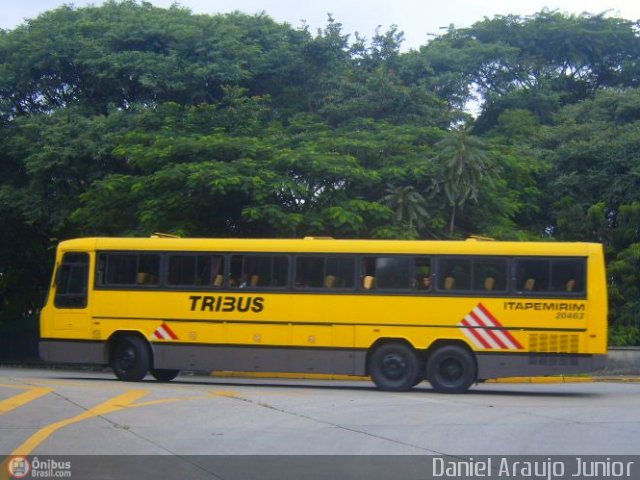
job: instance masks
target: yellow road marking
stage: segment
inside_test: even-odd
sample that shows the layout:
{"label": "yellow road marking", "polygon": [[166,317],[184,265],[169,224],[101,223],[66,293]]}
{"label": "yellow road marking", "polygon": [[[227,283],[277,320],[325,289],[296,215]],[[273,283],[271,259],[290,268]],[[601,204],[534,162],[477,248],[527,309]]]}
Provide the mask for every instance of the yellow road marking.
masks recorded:
{"label": "yellow road marking", "polygon": [[66,426],[91,418],[124,409],[132,404],[136,400],[146,395],[149,390],[132,390],[113,398],[74,417],[49,424],[38,431],[12,452],[11,456],[20,455],[29,455],[31,451],[56,431]]}
{"label": "yellow road marking", "polygon": [[34,449],[55,432],[64,427],[92,418],[128,408],[132,408],[189,400],[200,400],[217,396],[230,397],[238,397],[238,392],[220,390],[211,392],[203,396],[194,396],[170,398],[134,403],[137,400],[147,395],[150,390],[130,390],[82,413],[78,415],[68,419],[55,422],[44,427],[35,433],[11,453],[0,466],[0,472],[6,470],[6,464],[11,457],[18,455],[22,456],[29,455]]}
{"label": "yellow road marking", "polygon": [[25,387],[29,390],[0,401],[0,416],[12,410],[32,401],[45,395],[53,390],[49,388]]}
{"label": "yellow road marking", "polygon": [[177,402],[182,401],[189,401],[200,400],[213,397],[225,397],[234,398],[239,396],[238,392],[230,391],[226,391],[220,390],[211,392],[205,395],[201,395],[178,397],[147,401],[148,402],[141,402],[129,405],[128,408],[133,408],[152,405]]}
{"label": "yellow road marking", "polygon": [[226,397],[235,398],[239,396],[239,393],[234,391],[229,391],[220,390],[212,392],[207,396],[221,396]]}
{"label": "yellow road marking", "polygon": [[95,379],[89,379],[80,381],[76,380],[58,379],[30,379],[28,383],[35,385],[51,385],[55,386],[86,387],[108,387],[111,385],[104,385],[88,382],[94,382],[102,380],[97,378]]}

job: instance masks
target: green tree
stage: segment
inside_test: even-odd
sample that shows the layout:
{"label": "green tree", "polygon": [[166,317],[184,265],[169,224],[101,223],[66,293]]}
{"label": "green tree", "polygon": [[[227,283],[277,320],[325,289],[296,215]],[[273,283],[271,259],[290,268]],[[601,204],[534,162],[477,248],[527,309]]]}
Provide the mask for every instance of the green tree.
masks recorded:
{"label": "green tree", "polygon": [[409,57],[408,74],[416,81],[425,80],[444,98],[460,108],[472,99],[481,104],[482,112],[476,123],[476,132],[490,130],[505,109],[529,109],[542,123],[550,123],[555,112],[564,105],[590,98],[596,91],[607,88],[622,88],[636,85],[638,66],[634,59],[640,54],[640,37],[634,22],[601,14],[566,15],[556,11],[544,10],[530,16],[500,15],[477,22],[469,28],[458,29],[452,28]]}
{"label": "green tree", "polygon": [[[151,105],[167,102],[194,104],[219,100],[223,95],[223,85],[235,85],[249,89],[251,95],[269,94],[293,103],[304,101],[304,60],[302,52],[311,39],[308,33],[274,21],[266,15],[251,16],[239,13],[212,16],[196,15],[176,4],[168,9],[157,8],[146,2],[109,0],[99,7],[77,8],[66,6],[44,13],[37,18],[0,37],[0,106],[6,109],[1,114],[16,116],[27,113],[42,112],[78,105],[93,113],[105,114],[112,106],[125,109],[136,103]],[[293,79],[296,87],[293,91],[287,87]]]}
{"label": "green tree", "polygon": [[455,228],[457,210],[462,210],[469,200],[477,200],[478,193],[483,183],[491,184],[495,173],[487,155],[486,147],[482,140],[471,135],[466,127],[462,126],[452,130],[445,138],[436,143],[435,147],[438,152],[434,159],[438,166],[440,177],[440,185],[446,196],[450,209],[448,235],[453,236]]}
{"label": "green tree", "polygon": [[394,213],[394,221],[400,225],[407,225],[412,235],[416,230],[425,226],[425,222],[429,219],[429,215],[427,203],[424,197],[411,185],[397,187],[389,186],[385,189],[385,195],[380,199],[380,203],[390,208]]}

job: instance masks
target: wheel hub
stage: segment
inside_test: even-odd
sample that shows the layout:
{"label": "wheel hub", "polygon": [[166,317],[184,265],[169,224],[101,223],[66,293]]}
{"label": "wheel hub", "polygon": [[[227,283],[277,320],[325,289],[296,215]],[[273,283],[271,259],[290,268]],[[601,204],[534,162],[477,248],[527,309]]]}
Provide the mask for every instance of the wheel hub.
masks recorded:
{"label": "wheel hub", "polygon": [[383,359],[382,366],[382,370],[385,376],[390,379],[398,379],[405,375],[408,367],[407,362],[405,358],[398,354],[387,354]]}
{"label": "wheel hub", "polygon": [[458,380],[463,376],[464,370],[463,366],[457,360],[453,359],[447,359],[440,364],[439,371],[440,377],[447,382],[454,382]]}
{"label": "wheel hub", "polygon": [[127,370],[131,368],[135,364],[135,360],[136,356],[134,349],[130,347],[126,347],[119,351],[117,357],[117,363],[121,370]]}

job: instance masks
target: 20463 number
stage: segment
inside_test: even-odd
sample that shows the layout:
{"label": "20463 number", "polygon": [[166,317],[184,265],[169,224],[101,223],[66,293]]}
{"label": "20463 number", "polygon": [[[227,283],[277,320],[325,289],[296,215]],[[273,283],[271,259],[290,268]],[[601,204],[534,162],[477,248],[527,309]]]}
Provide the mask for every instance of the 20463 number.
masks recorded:
{"label": "20463 number", "polygon": [[584,319],[584,312],[557,312],[555,318],[561,320],[569,319],[572,320],[580,320]]}

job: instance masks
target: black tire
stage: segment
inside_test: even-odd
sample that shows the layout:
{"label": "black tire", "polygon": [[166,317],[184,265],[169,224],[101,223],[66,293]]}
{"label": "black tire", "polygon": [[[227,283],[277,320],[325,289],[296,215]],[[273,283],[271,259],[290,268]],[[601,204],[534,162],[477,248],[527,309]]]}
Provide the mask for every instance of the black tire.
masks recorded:
{"label": "black tire", "polygon": [[166,369],[151,369],[150,372],[155,379],[160,382],[168,382],[176,378],[180,372],[180,370]]}
{"label": "black tire", "polygon": [[151,353],[146,341],[136,336],[126,336],[117,340],[112,349],[111,360],[112,367],[117,378],[123,381],[139,381],[143,379],[148,372],[151,365]]}
{"label": "black tire", "polygon": [[370,356],[369,361],[369,372],[375,385],[381,390],[390,391],[407,391],[417,384],[421,374],[420,361],[414,349],[402,343],[388,343],[380,346],[375,349]]}
{"label": "black tire", "polygon": [[427,379],[435,390],[440,393],[462,393],[468,390],[471,385],[476,381],[477,371],[476,363],[472,354],[465,348],[455,345],[449,345],[438,348],[427,360]]}

